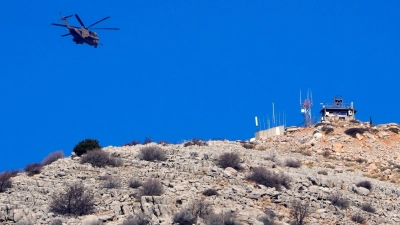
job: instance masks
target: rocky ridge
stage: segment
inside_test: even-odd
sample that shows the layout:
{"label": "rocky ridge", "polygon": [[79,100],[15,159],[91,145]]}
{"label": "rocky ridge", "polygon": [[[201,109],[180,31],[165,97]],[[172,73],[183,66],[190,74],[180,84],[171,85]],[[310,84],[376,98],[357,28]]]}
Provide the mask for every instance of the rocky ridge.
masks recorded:
{"label": "rocky ridge", "polygon": [[[89,164],[80,164],[79,157],[69,157],[58,160],[43,168],[40,174],[32,176],[21,173],[12,178],[13,187],[0,194],[0,224],[12,224],[30,221],[34,224],[49,224],[58,217],[65,224],[91,224],[95,221],[105,224],[121,224],[128,216],[143,213],[151,218],[153,224],[172,224],[173,215],[195,199],[203,198],[212,203],[215,212],[233,212],[238,220],[244,224],[262,225],[258,219],[264,214],[264,209],[271,209],[276,215],[276,224],[289,224],[293,218],[289,214],[292,199],[301,199],[310,203],[311,213],[306,220],[306,224],[356,224],[351,219],[352,215],[359,214],[366,218],[369,224],[400,224],[400,190],[399,186],[400,170],[400,127],[396,124],[388,124],[371,127],[368,123],[342,123],[333,124],[317,124],[316,127],[303,129],[287,134],[253,142],[254,149],[245,149],[241,141],[208,141],[208,146],[192,146],[186,147],[182,144],[160,145],[166,152],[168,160],[160,162],[150,162],[141,160],[137,157],[143,145],[116,147],[110,146],[102,149],[121,159],[124,164],[120,167],[97,168]],[[87,216],[73,217],[60,216],[49,212],[49,203],[52,194],[63,189],[66,185],[78,181],[95,194],[95,213]],[[276,172],[282,172],[291,177],[291,189],[277,190],[246,180],[246,176],[257,166],[262,166]],[[140,199],[135,198],[136,190],[128,187],[128,182],[131,177],[142,179],[157,178],[162,182],[165,192],[162,196],[144,196]],[[221,154],[227,152],[239,153],[244,169],[239,171],[229,167],[224,169],[217,166],[216,161]],[[341,193],[350,200],[350,208],[342,209],[332,204],[328,197],[333,193]],[[106,176],[112,176],[120,182],[120,188],[103,188],[101,179]],[[299,169],[284,166],[287,159],[299,159],[302,165]],[[363,203],[370,203],[376,210],[375,214],[360,210]],[[210,188],[216,189],[220,195],[204,197],[201,192]],[[370,181],[373,186],[372,191],[355,185],[361,181]],[[203,224],[201,219],[198,224]]]}

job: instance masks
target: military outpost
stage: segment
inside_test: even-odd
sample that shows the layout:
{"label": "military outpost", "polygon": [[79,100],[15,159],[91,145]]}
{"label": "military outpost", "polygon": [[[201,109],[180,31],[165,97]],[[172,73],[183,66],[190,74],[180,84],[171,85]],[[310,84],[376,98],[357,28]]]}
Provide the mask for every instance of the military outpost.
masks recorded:
{"label": "military outpost", "polygon": [[[267,119],[268,126],[267,130],[264,124],[264,129],[263,130],[258,118],[259,117],[255,117],[255,121],[257,130],[255,134],[255,140],[260,140],[289,133],[294,132],[301,128],[305,128],[310,127],[314,124],[312,117],[311,110],[313,106],[312,97],[312,92],[308,90],[307,97],[303,102],[301,99],[301,91],[300,94],[300,98],[301,114],[304,118],[302,124],[298,126],[294,126],[286,127],[286,122],[284,117],[283,124],[277,123],[275,121],[274,103],[273,106],[273,116],[272,123],[276,126],[270,127],[270,121],[271,120]],[[343,121],[351,121],[356,119],[355,115],[357,111],[354,107],[354,103],[352,102],[346,104],[343,100],[343,96],[337,95],[333,97],[333,102],[327,104],[321,103],[322,108],[320,111],[321,116],[319,122],[326,123],[334,122],[337,123]]]}

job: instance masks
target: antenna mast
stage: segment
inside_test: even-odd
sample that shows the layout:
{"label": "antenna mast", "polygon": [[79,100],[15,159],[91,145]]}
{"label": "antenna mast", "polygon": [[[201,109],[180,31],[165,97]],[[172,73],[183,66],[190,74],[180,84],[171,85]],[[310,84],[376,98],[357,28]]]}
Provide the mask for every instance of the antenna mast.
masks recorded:
{"label": "antenna mast", "polygon": [[300,92],[300,101],[301,113],[304,118],[304,127],[308,127],[312,126],[312,115],[311,110],[313,105],[312,100],[312,93],[310,89],[308,89],[307,94],[307,98],[302,103],[301,96],[301,89]]}

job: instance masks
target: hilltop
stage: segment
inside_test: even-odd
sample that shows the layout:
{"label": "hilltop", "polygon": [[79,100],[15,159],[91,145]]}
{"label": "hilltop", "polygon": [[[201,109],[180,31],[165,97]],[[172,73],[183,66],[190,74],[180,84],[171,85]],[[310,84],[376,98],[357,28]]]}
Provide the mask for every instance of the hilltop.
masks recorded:
{"label": "hilltop", "polygon": [[[310,213],[305,219],[304,224],[358,224],[354,220],[365,218],[367,224],[400,224],[399,186],[400,170],[400,126],[394,123],[375,126],[355,121],[350,122],[318,124],[314,127],[305,128],[283,135],[251,142],[220,140],[222,141],[207,141],[206,145],[200,144],[151,144],[116,147],[111,146],[101,149],[122,162],[117,166],[95,167],[88,163],[81,164],[81,158],[73,154],[43,167],[40,173],[32,176],[25,173],[20,173],[11,178],[12,186],[0,194],[0,223],[5,224],[49,224],[59,219],[64,224],[121,224],[131,216],[143,215],[151,220],[151,224],[172,224],[174,215],[198,204],[208,205],[215,214],[228,215],[235,224],[267,224],[268,219],[274,219],[275,224],[289,224],[295,219],[291,213],[297,200],[301,200],[301,207],[308,208]],[[49,211],[52,196],[74,183],[81,183],[94,197],[94,210],[90,215],[74,216],[59,215]],[[160,196],[139,196],[141,189],[129,187],[132,179],[145,183],[150,177],[161,181],[163,192]],[[276,187],[270,187],[265,183],[257,183],[248,179],[250,174],[260,171],[260,167],[266,168],[269,176],[284,180],[271,182]],[[147,161],[140,158],[142,148],[161,148],[167,157],[165,161]],[[221,166],[220,156],[225,153],[232,153],[240,158],[236,168]],[[199,217],[197,224],[217,224]],[[213,194],[202,194],[207,190],[217,192]]]}

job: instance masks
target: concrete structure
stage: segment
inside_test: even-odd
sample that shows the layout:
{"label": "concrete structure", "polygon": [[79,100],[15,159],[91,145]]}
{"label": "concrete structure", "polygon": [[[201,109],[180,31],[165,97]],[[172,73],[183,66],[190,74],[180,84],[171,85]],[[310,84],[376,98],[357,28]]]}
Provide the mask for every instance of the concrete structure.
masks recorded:
{"label": "concrete structure", "polygon": [[355,115],[357,111],[355,110],[352,102],[349,104],[344,104],[342,96],[335,96],[332,104],[322,104],[322,109],[320,112],[322,116],[320,121],[327,121],[331,122],[338,121],[346,121],[355,120]]}
{"label": "concrete structure", "polygon": [[262,130],[258,132],[255,133],[255,136],[256,140],[266,139],[270,137],[281,135],[285,134],[284,133],[284,126],[278,126],[266,130]]}

